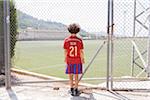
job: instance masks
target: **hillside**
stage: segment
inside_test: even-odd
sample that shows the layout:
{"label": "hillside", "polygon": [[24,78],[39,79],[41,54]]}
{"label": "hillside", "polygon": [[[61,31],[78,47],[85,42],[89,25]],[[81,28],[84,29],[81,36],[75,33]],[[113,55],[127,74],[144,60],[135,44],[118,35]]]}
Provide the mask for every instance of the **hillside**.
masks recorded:
{"label": "hillside", "polygon": [[[48,30],[57,31],[66,32],[67,28],[67,26],[63,24],[58,22],[54,22],[41,20],[38,19],[29,15],[18,10],[17,12],[18,18],[18,28],[19,30],[24,29],[30,28],[29,27],[33,29]],[[82,32],[80,32],[82,36],[86,36],[85,35],[87,32],[83,30],[80,31]]]}

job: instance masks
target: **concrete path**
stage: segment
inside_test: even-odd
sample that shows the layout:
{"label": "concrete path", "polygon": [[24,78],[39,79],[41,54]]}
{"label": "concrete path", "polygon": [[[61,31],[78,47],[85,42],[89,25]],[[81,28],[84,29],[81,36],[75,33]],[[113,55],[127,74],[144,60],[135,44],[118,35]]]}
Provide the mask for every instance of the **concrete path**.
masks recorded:
{"label": "concrete path", "polygon": [[[68,94],[68,91],[69,87],[64,84],[60,83],[41,83],[39,84],[26,84],[18,86],[12,86],[12,89],[10,90],[5,90],[5,87],[0,87],[0,100],[150,100],[150,93],[148,92],[110,92],[102,90],[92,89],[94,90],[85,90],[85,93],[82,94],[78,97],[73,97]],[[59,89],[55,88],[57,87],[61,87]]]}
{"label": "concrete path", "polygon": [[[85,87],[81,87],[80,85],[79,89],[82,89],[84,93],[83,93],[78,97],[73,97],[68,94],[69,86],[68,84],[60,83],[56,82],[54,83],[37,83],[27,84],[13,85],[11,90],[6,90],[5,87],[0,87],[0,100],[150,100],[150,92],[144,92],[146,91],[140,92],[118,92],[102,90],[94,89],[85,89]],[[40,78],[24,75],[15,75],[17,79],[18,79],[21,81],[28,81],[30,80],[34,81],[38,80],[45,80]],[[146,84],[149,85],[149,84],[150,83]]]}

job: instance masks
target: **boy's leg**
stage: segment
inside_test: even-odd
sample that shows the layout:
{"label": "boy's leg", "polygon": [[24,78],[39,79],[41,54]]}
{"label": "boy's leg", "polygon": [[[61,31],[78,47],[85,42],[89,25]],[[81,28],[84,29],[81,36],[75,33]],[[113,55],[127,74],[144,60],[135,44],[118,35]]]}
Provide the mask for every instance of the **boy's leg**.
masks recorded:
{"label": "boy's leg", "polygon": [[75,93],[75,96],[79,96],[80,94],[79,90],[78,89],[78,82],[79,84],[78,78],[78,74],[75,74],[75,91],[74,89]]}
{"label": "boy's leg", "polygon": [[70,82],[69,80],[70,88],[73,88],[73,74],[69,74],[69,78]]}
{"label": "boy's leg", "polygon": [[78,74],[75,74],[75,88],[78,88]]}
{"label": "boy's leg", "polygon": [[73,74],[69,74],[69,78],[70,82],[69,80],[70,88],[70,92],[73,97],[74,95],[74,89],[73,78]]}

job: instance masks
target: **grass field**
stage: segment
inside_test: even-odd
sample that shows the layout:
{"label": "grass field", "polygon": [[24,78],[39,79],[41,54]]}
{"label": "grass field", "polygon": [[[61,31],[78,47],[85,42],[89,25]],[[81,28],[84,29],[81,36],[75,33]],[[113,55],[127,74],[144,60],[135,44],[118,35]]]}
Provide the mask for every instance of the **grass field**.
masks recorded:
{"label": "grass field", "polygon": [[[65,75],[65,67],[63,49],[63,41],[18,41],[16,45],[16,55],[13,62],[16,68],[30,71],[48,75],[64,78],[67,78],[67,75]],[[114,64],[113,75],[116,76],[128,76],[130,75],[131,63],[131,52],[132,48],[131,41],[128,39],[123,39],[121,40],[115,40],[114,43]],[[107,58],[107,48],[106,50],[107,44],[105,44],[105,45],[96,58],[94,62],[89,69],[85,75],[85,77],[104,77],[106,76]],[[86,66],[98,47],[99,46],[102,44],[103,40],[84,40],[85,50],[85,55],[86,63],[84,66],[85,68]],[[139,39],[137,42],[140,48],[140,50],[142,50],[146,49],[146,41],[144,40],[139,41]],[[135,73],[142,71],[138,68],[135,68]],[[140,62],[140,61],[141,60],[137,61]]]}

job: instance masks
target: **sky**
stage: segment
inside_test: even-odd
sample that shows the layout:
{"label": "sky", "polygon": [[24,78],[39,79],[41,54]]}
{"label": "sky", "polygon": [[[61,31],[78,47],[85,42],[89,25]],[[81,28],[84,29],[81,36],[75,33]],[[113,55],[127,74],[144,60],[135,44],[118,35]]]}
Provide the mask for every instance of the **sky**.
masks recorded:
{"label": "sky", "polygon": [[51,21],[60,22],[67,25],[71,23],[78,23],[81,27],[83,29],[89,32],[93,32],[106,31],[107,27],[107,0],[15,0],[16,8],[22,11],[39,19],[42,19]]}
{"label": "sky", "polygon": [[[108,5],[107,2],[109,0],[15,0],[16,8],[23,12],[28,14],[39,19],[50,21],[64,23],[62,24],[68,25],[71,23],[78,23],[81,27],[83,29],[88,32],[102,32],[100,31],[106,32],[107,30],[107,5]],[[114,17],[115,27],[114,29],[117,34],[132,34],[133,30],[133,20],[134,8],[133,10],[134,4],[134,0],[114,0]],[[139,13],[148,7],[149,7],[150,3],[150,1],[148,0],[137,0],[137,14]],[[144,23],[144,21],[146,17],[139,17]]]}

